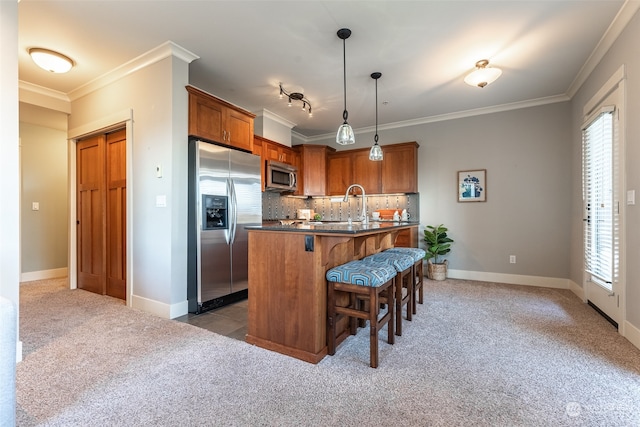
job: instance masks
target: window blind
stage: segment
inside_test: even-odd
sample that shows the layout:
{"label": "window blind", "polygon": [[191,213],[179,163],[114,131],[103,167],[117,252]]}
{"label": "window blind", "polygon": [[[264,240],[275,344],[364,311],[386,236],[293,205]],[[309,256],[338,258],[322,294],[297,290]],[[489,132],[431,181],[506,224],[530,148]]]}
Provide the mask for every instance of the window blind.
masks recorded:
{"label": "window blind", "polygon": [[585,269],[591,276],[591,280],[610,290],[617,274],[618,260],[618,220],[616,196],[617,192],[615,152],[617,148],[614,118],[614,107],[605,107],[590,121],[586,124],[582,131],[583,147],[583,193],[585,213],[584,221]]}

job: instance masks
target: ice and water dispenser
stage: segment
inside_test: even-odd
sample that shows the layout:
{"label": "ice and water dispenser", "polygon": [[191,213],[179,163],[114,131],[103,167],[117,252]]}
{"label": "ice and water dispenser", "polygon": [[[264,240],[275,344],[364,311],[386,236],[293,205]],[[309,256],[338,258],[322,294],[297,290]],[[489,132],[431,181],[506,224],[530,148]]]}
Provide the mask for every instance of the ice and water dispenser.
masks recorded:
{"label": "ice and water dispenser", "polygon": [[202,197],[202,229],[205,230],[228,229],[228,200],[228,196],[222,196],[208,195],[204,194]]}

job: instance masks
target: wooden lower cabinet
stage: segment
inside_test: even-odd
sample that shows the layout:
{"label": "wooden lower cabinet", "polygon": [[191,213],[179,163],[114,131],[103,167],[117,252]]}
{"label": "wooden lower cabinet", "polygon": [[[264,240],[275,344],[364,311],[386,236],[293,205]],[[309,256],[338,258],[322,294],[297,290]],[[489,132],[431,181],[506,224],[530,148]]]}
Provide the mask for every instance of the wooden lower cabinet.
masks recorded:
{"label": "wooden lower cabinet", "polygon": [[397,247],[414,247],[414,248],[418,247],[418,228],[410,228],[412,229],[403,230],[399,232],[396,238],[395,245]]}

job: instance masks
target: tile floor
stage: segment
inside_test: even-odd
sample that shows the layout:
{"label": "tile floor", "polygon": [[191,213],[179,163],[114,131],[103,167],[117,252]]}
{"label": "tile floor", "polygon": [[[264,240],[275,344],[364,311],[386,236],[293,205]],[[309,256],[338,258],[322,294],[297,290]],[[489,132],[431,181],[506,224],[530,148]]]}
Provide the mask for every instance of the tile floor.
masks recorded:
{"label": "tile floor", "polygon": [[198,315],[192,313],[176,318],[176,320],[191,324],[228,337],[243,341],[247,332],[247,317],[248,299],[243,300],[217,309],[210,310]]}

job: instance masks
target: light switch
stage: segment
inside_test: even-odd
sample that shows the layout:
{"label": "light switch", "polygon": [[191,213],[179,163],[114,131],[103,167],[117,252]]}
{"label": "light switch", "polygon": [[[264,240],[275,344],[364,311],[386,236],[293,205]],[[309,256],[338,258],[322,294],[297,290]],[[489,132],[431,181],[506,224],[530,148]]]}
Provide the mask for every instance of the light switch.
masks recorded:
{"label": "light switch", "polygon": [[32,210],[35,211],[39,211],[39,202],[32,202]]}
{"label": "light switch", "polygon": [[156,198],[156,207],[166,207],[167,205],[166,199],[166,195],[157,195]]}
{"label": "light switch", "polygon": [[635,190],[627,190],[627,205],[635,205]]}

